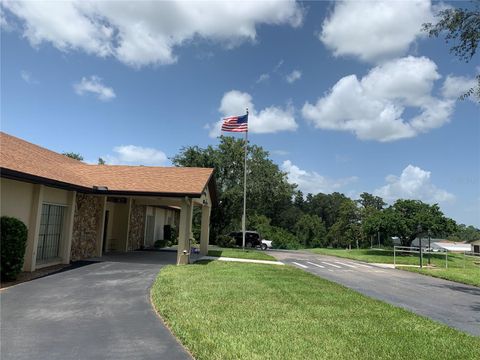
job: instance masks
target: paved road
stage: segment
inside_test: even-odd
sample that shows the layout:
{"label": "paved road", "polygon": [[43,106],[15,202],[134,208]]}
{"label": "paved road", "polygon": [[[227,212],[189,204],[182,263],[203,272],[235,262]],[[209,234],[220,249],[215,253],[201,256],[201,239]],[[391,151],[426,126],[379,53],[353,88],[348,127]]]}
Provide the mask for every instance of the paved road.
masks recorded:
{"label": "paved road", "polygon": [[34,359],[40,360],[67,359],[192,359],[157,317],[150,304],[149,290],[160,268],[168,263],[174,263],[176,254],[156,252],[135,252],[109,257],[108,261],[96,263],[21,284],[4,290],[0,293],[1,301],[1,360]]}
{"label": "paved road", "polygon": [[268,252],[281,261],[297,267],[326,279],[336,282],[366,295],[412,311],[474,335],[480,336],[480,288],[457,283],[405,271],[392,269],[386,269],[364,263],[336,257],[319,255],[296,251],[273,251]]}

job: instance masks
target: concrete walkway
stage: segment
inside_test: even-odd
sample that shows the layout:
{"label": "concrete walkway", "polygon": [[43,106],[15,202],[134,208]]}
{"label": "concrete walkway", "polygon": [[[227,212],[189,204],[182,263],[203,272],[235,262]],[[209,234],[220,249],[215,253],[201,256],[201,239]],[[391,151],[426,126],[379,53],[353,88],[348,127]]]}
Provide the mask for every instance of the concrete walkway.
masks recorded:
{"label": "concrete walkway", "polygon": [[134,252],[125,254],[106,256],[103,261],[17,285],[1,292],[1,360],[24,359],[50,360],[59,359],[192,359],[189,355],[159,319],[150,304],[149,290],[160,269],[165,265],[175,263],[176,254],[164,252]]}
{"label": "concrete walkway", "polygon": [[338,257],[328,256],[299,251],[272,251],[268,253],[284,263],[292,265],[326,279],[336,282],[366,295],[406,309],[418,314],[446,324],[465,332],[475,335],[480,337],[480,288],[453,282],[416,273],[382,267],[371,264]]}
{"label": "concrete walkway", "polygon": [[248,259],[239,258],[221,257],[208,256],[204,256],[199,258],[195,261],[210,260],[215,260],[229,262],[234,262],[253,263],[260,264],[279,265],[285,265],[281,262],[277,261],[266,260]]}

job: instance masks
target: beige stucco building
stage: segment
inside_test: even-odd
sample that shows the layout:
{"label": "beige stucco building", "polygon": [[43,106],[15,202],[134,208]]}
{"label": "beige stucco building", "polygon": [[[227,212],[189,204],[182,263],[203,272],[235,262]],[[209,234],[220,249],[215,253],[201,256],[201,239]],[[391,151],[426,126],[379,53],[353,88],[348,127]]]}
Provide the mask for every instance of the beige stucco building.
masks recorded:
{"label": "beige stucco building", "polygon": [[163,240],[165,225],[174,226],[178,231],[177,264],[187,264],[190,260],[190,246],[192,234],[192,214],[194,206],[202,209],[200,252],[206,255],[209,239],[210,210],[215,201],[215,187],[212,169],[198,168],[95,165],[86,164],[4,133],[0,133],[1,215],[19,218],[28,227],[28,238],[24,261],[24,271],[33,271],[41,267],[99,256],[108,251],[124,252],[153,246],[155,240]]}

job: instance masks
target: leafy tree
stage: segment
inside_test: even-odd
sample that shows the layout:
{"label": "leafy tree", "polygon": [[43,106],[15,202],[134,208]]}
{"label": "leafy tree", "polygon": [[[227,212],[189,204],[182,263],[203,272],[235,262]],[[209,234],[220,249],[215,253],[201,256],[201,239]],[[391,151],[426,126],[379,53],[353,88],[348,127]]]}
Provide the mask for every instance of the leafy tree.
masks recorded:
{"label": "leafy tree", "polygon": [[314,214],[318,216],[323,220],[328,230],[337,220],[340,214],[340,210],[341,206],[345,201],[351,200],[343,194],[336,192],[331,194],[325,194],[321,193],[311,196],[307,195],[305,206],[306,212],[310,214]]}
{"label": "leafy tree", "polygon": [[[387,232],[384,231],[385,225],[382,224],[382,210],[386,204],[381,197],[375,196],[371,194],[365,192],[360,195],[360,199],[355,201],[361,206],[360,210],[360,214],[362,226],[361,228],[362,234],[364,239],[370,238],[372,243],[375,235],[379,241],[380,233],[384,234]],[[382,232],[379,230],[382,229]]]}
{"label": "leafy tree", "polygon": [[302,243],[304,247],[320,247],[326,245],[326,238],[327,232],[324,224],[320,218],[316,215],[312,215],[304,214],[299,220],[295,226],[295,232],[296,236],[300,243]]}
{"label": "leafy tree", "polygon": [[105,165],[106,163],[104,159],[100,157],[98,159],[98,165]]}
{"label": "leafy tree", "polygon": [[364,239],[361,224],[361,213],[356,202],[348,198],[346,198],[340,206],[337,219],[335,223],[331,228],[329,232],[329,237],[332,242],[332,245],[337,246],[350,246],[354,244],[357,248],[363,245]]}
{"label": "leafy tree", "polygon": [[304,214],[297,206],[292,205],[287,207],[286,209],[280,212],[277,220],[275,224],[291,232],[295,232],[295,226],[299,220]]}
{"label": "leafy tree", "polygon": [[305,210],[304,209],[305,202],[303,192],[299,190],[297,191],[296,192],[294,198],[294,206],[301,210]]}
{"label": "leafy tree", "polygon": [[[238,229],[241,225],[241,219],[243,208],[244,140],[237,139],[232,137],[221,136],[218,146],[209,145],[206,149],[195,146],[182,148],[179,154],[172,159],[173,164],[177,166],[202,167],[215,167],[215,178],[217,185],[219,205],[213,209],[211,227],[213,237]],[[280,221],[280,214],[288,208],[291,204],[295,186],[288,183],[286,175],[268,156],[268,152],[258,145],[249,145],[247,163],[247,214],[256,214],[263,215],[272,220],[272,225],[278,225]]]}
{"label": "leafy tree", "polygon": [[83,161],[84,160],[83,156],[78,153],[70,152],[64,152],[62,154],[68,157],[79,161]]}
{"label": "leafy tree", "polygon": [[[430,37],[438,37],[442,34],[445,34],[445,41],[448,43],[452,41],[454,45],[450,47],[450,51],[461,60],[469,62],[476,53],[480,38],[480,10],[479,6],[480,2],[476,0],[474,9],[458,8],[449,8],[439,11],[436,15],[438,22],[434,24],[430,23],[423,24],[422,29],[428,33]],[[473,95],[480,103],[480,75],[476,75],[477,85],[469,90],[459,98],[464,99]]]}
{"label": "leafy tree", "polygon": [[381,224],[388,233],[393,236],[398,236],[404,246],[409,246],[414,239],[420,235],[424,236],[428,230],[434,236],[447,236],[456,231],[456,225],[454,221],[444,216],[439,207],[438,204],[430,205],[418,200],[407,200],[399,199],[391,207],[384,212]]}
{"label": "leafy tree", "polygon": [[477,228],[473,226],[467,226],[463,224],[459,224],[457,228],[457,231],[449,237],[450,240],[459,241],[464,241],[471,242],[480,239],[480,229]]}
{"label": "leafy tree", "polygon": [[249,217],[249,224],[250,228],[255,230],[259,232],[261,236],[269,240],[272,240],[272,245],[274,248],[287,249],[296,249],[300,248],[300,244],[295,236],[289,232],[282,228],[270,225],[270,219],[263,215],[258,215],[254,214]]}
{"label": "leafy tree", "polygon": [[371,194],[364,192],[360,195],[360,199],[356,201],[363,207],[363,208],[368,209],[368,208],[376,210],[382,210],[383,208],[386,204],[381,197],[375,196]]}

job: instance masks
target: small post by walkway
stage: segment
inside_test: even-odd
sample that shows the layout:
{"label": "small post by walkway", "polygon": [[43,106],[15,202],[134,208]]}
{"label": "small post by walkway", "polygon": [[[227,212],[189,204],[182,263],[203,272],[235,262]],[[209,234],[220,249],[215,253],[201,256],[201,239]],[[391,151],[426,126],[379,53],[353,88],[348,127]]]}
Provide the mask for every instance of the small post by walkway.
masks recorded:
{"label": "small post by walkway", "polygon": [[207,205],[203,205],[202,208],[201,226],[200,249],[200,254],[204,256],[208,254],[209,237],[210,217],[211,211],[211,207]]}
{"label": "small post by walkway", "polygon": [[190,237],[192,225],[192,215],[193,207],[192,200],[186,196],[181,205],[180,220],[177,253],[177,265],[184,265],[189,263],[190,257]]}

